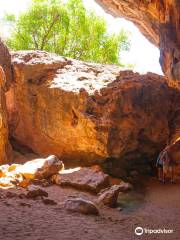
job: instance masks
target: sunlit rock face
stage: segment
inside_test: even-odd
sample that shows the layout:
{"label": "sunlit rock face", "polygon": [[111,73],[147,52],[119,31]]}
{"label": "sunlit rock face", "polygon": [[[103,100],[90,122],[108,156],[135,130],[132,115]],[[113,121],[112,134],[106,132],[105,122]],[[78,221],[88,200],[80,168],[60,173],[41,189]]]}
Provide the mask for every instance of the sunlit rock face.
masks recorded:
{"label": "sunlit rock face", "polygon": [[5,163],[11,160],[11,149],[8,138],[8,132],[7,115],[6,107],[5,92],[5,75],[3,70],[1,66],[0,67],[0,164]]}
{"label": "sunlit rock face", "polygon": [[5,73],[6,78],[3,80],[5,80],[4,87],[5,90],[8,90],[10,86],[12,79],[11,61],[11,56],[8,49],[2,41],[0,38],[0,64],[2,67]]}
{"label": "sunlit rock face", "polygon": [[168,78],[169,82],[180,89],[180,1],[176,0],[96,0],[96,2],[103,6],[105,10],[114,15],[120,17],[124,17],[129,20],[134,22],[139,28],[144,35],[153,43],[160,48],[160,54],[161,52],[160,61],[161,65],[164,72]]}
{"label": "sunlit rock face", "polygon": [[116,159],[120,162],[138,159],[147,159],[152,160],[155,155],[165,146],[170,136],[176,132],[178,120],[171,130],[170,117],[177,109],[173,105],[173,100],[177,93],[167,86],[165,79],[155,74],[140,75],[131,71],[123,71],[117,66],[88,63],[61,57],[43,52],[18,52],[13,54],[13,59],[14,83],[10,91],[7,95],[7,103],[9,115],[9,123],[11,138],[22,145],[26,146],[34,152],[43,155],[55,154],[68,164],[81,165],[91,165],[95,163],[101,163],[109,159]]}

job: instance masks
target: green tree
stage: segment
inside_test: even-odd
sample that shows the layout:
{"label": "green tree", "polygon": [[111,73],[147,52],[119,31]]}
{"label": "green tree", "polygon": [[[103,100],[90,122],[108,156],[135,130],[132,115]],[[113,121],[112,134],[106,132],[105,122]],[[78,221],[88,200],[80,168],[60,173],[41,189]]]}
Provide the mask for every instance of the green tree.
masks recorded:
{"label": "green tree", "polygon": [[11,34],[7,41],[9,47],[14,50],[27,50],[31,49],[44,50],[80,60],[91,61],[102,63],[105,63],[122,65],[119,55],[122,50],[129,50],[129,41],[127,32],[122,30],[117,34],[112,34],[108,33],[107,26],[105,19],[97,15],[91,11],[87,11],[84,6],[82,0],[70,0],[66,3],[58,0],[32,0],[32,3],[27,11],[21,14],[17,19],[10,14],[5,16],[5,21],[11,22],[14,26]]}

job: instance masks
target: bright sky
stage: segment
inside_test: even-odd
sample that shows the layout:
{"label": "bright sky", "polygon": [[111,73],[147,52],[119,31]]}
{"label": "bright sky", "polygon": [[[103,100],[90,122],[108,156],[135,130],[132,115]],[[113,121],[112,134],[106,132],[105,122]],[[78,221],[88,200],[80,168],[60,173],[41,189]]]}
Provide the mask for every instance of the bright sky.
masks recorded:
{"label": "bright sky", "polygon": [[[104,10],[97,4],[96,4],[94,0],[83,0],[85,5],[89,9],[93,9],[97,14],[105,17],[108,24],[109,31],[116,32],[123,28],[131,33],[131,50],[127,53],[123,53],[121,56],[122,62],[130,64],[135,64],[135,71],[139,72],[144,73],[149,71],[157,73],[162,74],[161,68],[159,62],[159,49],[150,43],[140,32],[134,24],[122,18],[115,18],[108,14],[104,12]],[[9,13],[14,13],[17,15],[26,9],[31,0],[0,0],[0,19],[4,13],[8,12]],[[7,31],[6,27],[1,27],[1,34]]]}

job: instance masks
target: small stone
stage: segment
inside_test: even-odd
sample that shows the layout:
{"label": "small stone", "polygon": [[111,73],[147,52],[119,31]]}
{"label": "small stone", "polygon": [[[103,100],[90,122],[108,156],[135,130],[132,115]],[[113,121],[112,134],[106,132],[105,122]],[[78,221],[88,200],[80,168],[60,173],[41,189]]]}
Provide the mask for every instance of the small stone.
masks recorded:
{"label": "small stone", "polygon": [[28,189],[28,193],[26,195],[27,198],[36,199],[34,198],[41,197],[48,197],[48,193],[42,189],[40,188],[30,187],[32,188]]}
{"label": "small stone", "polygon": [[120,207],[117,208],[118,211],[122,211],[124,209]]}
{"label": "small stone", "polygon": [[53,200],[48,198],[44,199],[44,197],[42,200],[45,205],[57,205],[57,203]]}
{"label": "small stone", "polygon": [[85,200],[81,198],[74,198],[70,199],[67,199],[64,204],[65,209],[71,212],[76,212],[87,215],[99,215],[99,211],[93,202]]}

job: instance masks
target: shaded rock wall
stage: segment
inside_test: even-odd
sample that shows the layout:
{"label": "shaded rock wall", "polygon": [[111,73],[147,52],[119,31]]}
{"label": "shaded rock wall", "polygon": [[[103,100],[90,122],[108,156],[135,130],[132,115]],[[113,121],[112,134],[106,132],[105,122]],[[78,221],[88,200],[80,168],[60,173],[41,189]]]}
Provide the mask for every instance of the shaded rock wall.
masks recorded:
{"label": "shaded rock wall", "polygon": [[16,52],[13,56],[14,83],[7,95],[7,102],[9,114],[9,123],[11,136],[14,141],[26,146],[36,153],[43,155],[54,154],[60,157],[69,164],[91,165],[95,163],[101,163],[108,159],[116,159],[122,162],[130,161],[139,159],[152,160],[156,155],[166,144],[170,137],[172,138],[179,128],[179,121],[175,122],[171,130],[170,117],[178,110],[179,106],[178,102],[176,107],[172,106],[173,102],[178,95],[176,91],[167,86],[165,79],[155,74],[140,75],[129,71],[122,71],[118,66],[88,63],[60,57],[40,51],[36,52],[31,51],[29,52]]}
{"label": "shaded rock wall", "polygon": [[160,54],[161,52],[160,61],[161,65],[164,72],[168,78],[169,82],[180,89],[180,0],[96,0],[99,4],[103,6],[105,10],[112,14],[116,16],[121,16],[135,23],[144,35],[153,43],[160,48]]}

